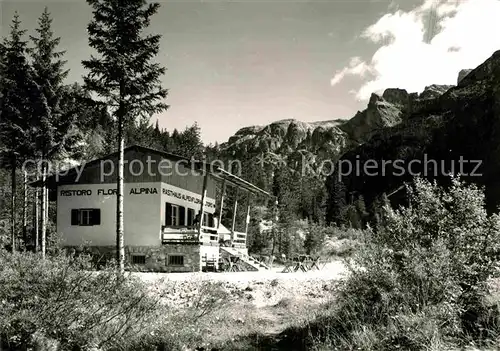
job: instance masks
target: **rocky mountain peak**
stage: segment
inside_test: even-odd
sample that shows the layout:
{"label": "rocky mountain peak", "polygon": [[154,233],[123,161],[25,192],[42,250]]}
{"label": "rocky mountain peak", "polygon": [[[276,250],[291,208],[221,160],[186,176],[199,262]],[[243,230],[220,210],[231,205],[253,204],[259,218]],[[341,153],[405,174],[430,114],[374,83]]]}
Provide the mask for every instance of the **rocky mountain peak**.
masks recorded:
{"label": "rocky mountain peak", "polygon": [[425,87],[423,92],[417,96],[420,99],[432,99],[437,98],[453,87],[455,86],[451,85],[442,85],[432,84],[434,85],[427,86]]}
{"label": "rocky mountain peak", "polygon": [[369,101],[368,105],[374,105],[378,102],[382,100],[382,97],[379,95],[375,93],[372,93],[370,98]]}
{"label": "rocky mountain peak", "polygon": [[485,62],[474,69],[467,73],[465,72],[468,70],[461,70],[463,76],[458,85],[458,87],[462,87],[472,85],[480,81],[489,81],[498,79],[500,76],[500,50],[498,50],[489,58]]}
{"label": "rocky mountain peak", "polygon": [[459,83],[474,69],[462,69],[459,73],[457,81],[457,85],[461,84]]}
{"label": "rocky mountain peak", "polygon": [[253,126],[242,128],[225,143],[220,148],[233,157],[253,159],[263,154],[276,156],[285,161],[296,154],[302,152],[308,153],[319,160],[324,159],[336,160],[346,152],[362,145],[369,144],[374,135],[390,135],[406,125],[412,134],[414,124],[423,120],[432,125],[433,118],[426,119],[426,116],[442,116],[446,114],[468,98],[484,90],[486,86],[495,87],[500,79],[500,50],[474,70],[463,70],[458,74],[459,86],[433,84],[425,87],[422,92],[412,92],[399,88],[386,89],[380,94],[373,93],[370,97],[367,107],[350,119],[331,120],[314,122],[305,122],[294,119],[284,119],[262,126]]}
{"label": "rocky mountain peak", "polygon": [[384,100],[395,105],[406,106],[408,105],[409,96],[408,92],[404,89],[394,88],[390,88],[385,90],[382,96]]}

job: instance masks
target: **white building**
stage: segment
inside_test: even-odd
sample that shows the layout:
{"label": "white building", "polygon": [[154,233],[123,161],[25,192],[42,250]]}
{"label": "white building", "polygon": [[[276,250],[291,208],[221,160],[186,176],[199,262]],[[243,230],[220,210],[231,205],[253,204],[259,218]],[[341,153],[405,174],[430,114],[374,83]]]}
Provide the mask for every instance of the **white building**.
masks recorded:
{"label": "white building", "polygon": [[[226,191],[234,190],[257,196],[271,197],[268,193],[219,167],[200,162],[194,162],[178,156],[139,146],[132,146],[125,149],[124,193],[124,236],[126,260],[132,269],[173,272],[200,271],[206,259],[213,259],[217,262],[221,252],[233,254],[237,251],[246,254],[246,239],[249,217],[249,204],[243,208],[234,200],[232,224],[226,228],[220,224],[220,218],[213,220],[217,202],[220,214]],[[65,247],[77,249],[84,247],[103,259],[115,256],[116,248],[116,181],[117,153],[71,168],[66,174],[53,175],[47,179],[47,186],[57,202],[57,230]],[[245,211],[247,215],[245,230],[235,231],[236,211]],[[220,239],[224,239],[224,232],[231,248],[220,248]],[[220,185],[219,197],[216,202],[216,183]],[[196,216],[203,219],[201,225],[196,224]]]}

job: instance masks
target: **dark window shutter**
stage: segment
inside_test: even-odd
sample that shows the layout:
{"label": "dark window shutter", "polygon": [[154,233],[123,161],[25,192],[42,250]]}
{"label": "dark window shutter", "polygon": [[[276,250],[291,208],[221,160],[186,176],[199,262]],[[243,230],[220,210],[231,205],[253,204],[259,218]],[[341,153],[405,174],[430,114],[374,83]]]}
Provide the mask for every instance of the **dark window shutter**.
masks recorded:
{"label": "dark window shutter", "polygon": [[190,208],[188,208],[187,219],[187,225],[189,226],[193,225],[194,217],[194,210]]}
{"label": "dark window shutter", "polygon": [[179,224],[180,226],[184,226],[185,224],[185,207],[179,206]]}
{"label": "dark window shutter", "polygon": [[72,209],[71,212],[71,225],[79,225],[79,210],[77,209]]}
{"label": "dark window shutter", "polygon": [[214,227],[214,219],[213,214],[209,213],[211,214],[208,214],[209,227]]}
{"label": "dark window shutter", "polygon": [[101,214],[100,209],[93,209],[92,214],[92,225],[100,225],[101,223]]}
{"label": "dark window shutter", "polygon": [[172,218],[171,220],[172,212],[172,205],[170,203],[166,203],[165,205],[166,209],[165,207],[166,226],[171,226],[172,224]]}

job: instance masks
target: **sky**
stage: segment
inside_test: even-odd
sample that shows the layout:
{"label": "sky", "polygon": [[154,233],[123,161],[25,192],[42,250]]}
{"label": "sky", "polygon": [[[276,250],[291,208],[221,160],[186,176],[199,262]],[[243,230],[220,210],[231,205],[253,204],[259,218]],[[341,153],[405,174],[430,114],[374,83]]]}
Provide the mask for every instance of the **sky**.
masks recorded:
{"label": "sky", "polygon": [[[273,0],[219,1],[169,0],[160,2],[162,6],[152,20],[150,31],[162,35],[160,54],[155,59],[168,69],[161,83],[170,90],[166,102],[171,106],[167,111],[153,118],[162,128],[182,130],[196,122],[200,125],[204,142],[224,142],[239,129],[246,126],[267,124],[280,119],[293,118],[304,121],[317,121],[352,117],[359,110],[364,109],[371,94],[389,88],[401,88],[420,93],[429,84],[456,84],[459,70],[478,66],[500,47],[500,0],[392,0],[329,0]],[[0,36],[6,36],[11,19],[16,9],[29,33],[35,28],[37,19],[46,5],[52,14],[54,33],[62,38],[60,48],[66,50],[67,67],[70,71],[68,82],[81,81],[85,72],[80,61],[89,58],[92,53],[87,44],[86,26],[91,19],[91,9],[84,0],[0,0]]]}

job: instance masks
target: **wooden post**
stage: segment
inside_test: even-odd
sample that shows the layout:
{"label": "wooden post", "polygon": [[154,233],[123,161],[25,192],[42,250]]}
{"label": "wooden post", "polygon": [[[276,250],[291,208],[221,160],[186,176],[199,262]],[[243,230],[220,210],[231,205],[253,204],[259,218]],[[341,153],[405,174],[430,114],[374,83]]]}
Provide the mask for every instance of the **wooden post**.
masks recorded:
{"label": "wooden post", "polygon": [[245,234],[247,234],[249,225],[250,217],[250,210],[252,199],[252,195],[250,192],[248,195],[248,199],[247,210],[246,219]]}
{"label": "wooden post", "polygon": [[235,228],[236,216],[238,206],[238,202],[239,188],[237,187],[236,186],[235,199],[233,206],[233,213],[231,230],[232,236],[232,245],[234,241],[235,240],[235,236],[234,232]]}
{"label": "wooden post", "polygon": [[198,241],[202,240],[201,239],[202,228],[204,211],[205,211],[205,205],[207,193],[207,189],[209,173],[205,168],[204,171],[204,175],[201,204],[199,215],[200,221],[199,219],[198,236]]}
{"label": "wooden post", "polygon": [[245,248],[247,243],[247,238],[248,230],[250,219],[250,210],[252,199],[252,195],[250,192],[248,195],[248,200],[246,217],[245,230]]}
{"label": "wooden post", "polygon": [[221,223],[222,217],[223,208],[225,196],[226,186],[226,180],[224,179],[222,184],[220,200],[220,205],[219,216],[217,225],[217,229],[219,229]]}

